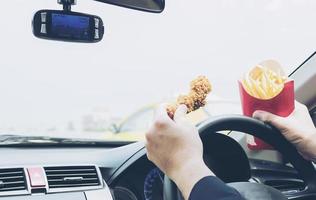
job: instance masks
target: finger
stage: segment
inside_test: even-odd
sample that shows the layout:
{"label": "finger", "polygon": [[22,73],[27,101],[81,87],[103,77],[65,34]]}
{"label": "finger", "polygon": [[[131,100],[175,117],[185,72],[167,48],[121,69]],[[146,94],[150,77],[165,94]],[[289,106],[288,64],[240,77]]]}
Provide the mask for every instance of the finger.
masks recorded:
{"label": "finger", "polygon": [[171,123],[174,123],[172,119],[168,116],[166,109],[166,104],[160,104],[155,111],[153,125],[154,129],[155,127],[156,132],[161,129],[163,129],[169,126],[170,126]]}
{"label": "finger", "polygon": [[175,112],[174,116],[174,120],[175,122],[179,122],[179,121],[184,119],[185,115],[187,114],[187,110],[188,110],[187,106],[183,104],[181,104],[177,109]]}
{"label": "finger", "polygon": [[153,133],[154,131],[152,127],[145,133],[145,144],[147,144],[151,142],[152,141]]}
{"label": "finger", "polygon": [[295,100],[295,108],[299,110],[300,109],[302,109],[305,105],[301,103],[300,102]]}
{"label": "finger", "polygon": [[295,101],[295,106],[303,106],[305,105],[300,102],[296,100]]}
{"label": "finger", "polygon": [[158,119],[167,119],[171,120],[169,116],[168,117],[167,109],[166,111],[167,104],[163,103],[165,104],[162,104],[158,105],[155,111],[154,116],[154,120],[156,121]]}
{"label": "finger", "polygon": [[308,111],[308,109],[306,105],[301,103],[297,101],[295,101],[295,109],[297,110],[304,111]]}
{"label": "finger", "polygon": [[281,130],[287,127],[286,122],[283,117],[281,117],[271,113],[264,111],[262,111],[258,110],[253,113],[253,117],[257,119],[270,124]]}

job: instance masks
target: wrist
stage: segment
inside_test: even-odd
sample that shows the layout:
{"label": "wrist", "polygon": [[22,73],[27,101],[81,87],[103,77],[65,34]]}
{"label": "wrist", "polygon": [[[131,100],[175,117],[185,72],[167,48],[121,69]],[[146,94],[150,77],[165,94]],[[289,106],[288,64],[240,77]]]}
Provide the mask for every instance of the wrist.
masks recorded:
{"label": "wrist", "polygon": [[213,172],[206,166],[202,158],[199,160],[188,160],[187,162],[183,163],[181,167],[172,174],[170,178],[175,182],[182,194],[185,199],[188,199],[191,192],[194,186],[198,181],[207,176],[215,176]]}
{"label": "wrist", "polygon": [[303,146],[301,150],[299,151],[308,159],[312,161],[316,161],[316,129],[313,129],[304,139]]}

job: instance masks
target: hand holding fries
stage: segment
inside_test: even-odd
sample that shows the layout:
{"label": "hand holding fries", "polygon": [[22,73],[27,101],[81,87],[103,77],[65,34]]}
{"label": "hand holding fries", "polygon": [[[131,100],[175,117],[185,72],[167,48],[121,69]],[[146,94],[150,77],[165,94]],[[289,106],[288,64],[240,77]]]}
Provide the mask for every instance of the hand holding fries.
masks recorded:
{"label": "hand holding fries", "polygon": [[[294,108],[294,81],[288,78],[283,71],[281,66],[278,62],[271,60],[267,60],[257,65],[244,75],[244,77],[239,81],[239,85],[242,108],[243,114],[247,116],[252,117],[253,113],[258,110],[266,111],[282,117],[287,117],[293,112]],[[271,149],[270,145],[266,144],[258,138],[249,137],[248,143],[248,147],[253,150]]]}

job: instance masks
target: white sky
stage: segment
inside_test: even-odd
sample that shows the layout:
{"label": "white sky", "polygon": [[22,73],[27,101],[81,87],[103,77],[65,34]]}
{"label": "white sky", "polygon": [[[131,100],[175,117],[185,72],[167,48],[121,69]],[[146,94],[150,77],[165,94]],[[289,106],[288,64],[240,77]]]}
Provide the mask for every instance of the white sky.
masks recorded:
{"label": "white sky", "polygon": [[207,75],[214,86],[214,93],[228,99],[238,100],[237,79],[251,66],[265,59],[274,58],[280,61],[288,72],[301,63],[315,50],[316,36],[316,27],[314,23],[316,16],[316,0],[166,0],[166,10],[160,15],[140,12],[104,4],[89,0],[78,0],[78,4],[72,10],[98,15],[103,19],[106,29],[103,41],[96,44],[77,44],[47,41],[34,38],[31,31],[32,14],[39,9],[61,9],[56,0],[9,0],[1,3],[0,24],[0,127],[22,127],[53,126],[65,123],[70,120],[78,120],[84,114],[96,107],[107,107],[116,116],[124,116],[144,105],[159,101],[179,91],[183,91],[194,76],[201,74]]}

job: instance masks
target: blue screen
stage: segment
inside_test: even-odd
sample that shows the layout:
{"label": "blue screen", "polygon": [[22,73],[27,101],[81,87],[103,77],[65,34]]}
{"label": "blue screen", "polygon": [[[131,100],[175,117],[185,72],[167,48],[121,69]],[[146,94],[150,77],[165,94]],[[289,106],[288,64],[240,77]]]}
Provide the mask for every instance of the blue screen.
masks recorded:
{"label": "blue screen", "polygon": [[78,16],[63,14],[52,14],[52,34],[58,37],[72,38],[77,39],[89,39],[89,17],[82,16]]}

